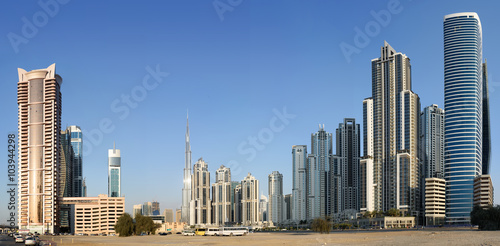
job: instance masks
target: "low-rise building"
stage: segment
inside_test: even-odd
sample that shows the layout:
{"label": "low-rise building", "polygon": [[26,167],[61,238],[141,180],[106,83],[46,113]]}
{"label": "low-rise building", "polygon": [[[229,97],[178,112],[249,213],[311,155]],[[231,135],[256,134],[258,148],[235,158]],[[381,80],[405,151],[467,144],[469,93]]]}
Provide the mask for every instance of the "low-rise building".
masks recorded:
{"label": "low-rise building", "polygon": [[492,181],[490,175],[480,175],[475,178],[474,183],[474,206],[486,207],[494,205],[493,204],[493,188]]}
{"label": "low-rise building", "polygon": [[160,232],[171,232],[174,234],[178,232],[182,232],[184,228],[187,224],[183,222],[181,223],[174,222],[168,223],[170,222],[165,222],[167,223],[164,223],[158,228],[156,232],[157,234]]}
{"label": "low-rise building", "polygon": [[392,228],[411,228],[415,226],[415,217],[391,217],[385,216],[387,217],[378,218],[374,218],[360,219],[357,221],[351,221],[352,225],[358,223],[359,228],[383,228],[387,229]]}
{"label": "low-rise building", "polygon": [[60,204],[68,208],[69,212],[70,229],[72,233],[76,234],[80,233],[93,234],[97,234],[101,233],[106,234],[110,234],[115,233],[114,227],[120,216],[124,213],[125,201],[125,197],[109,197],[105,194],[101,194],[97,197],[66,197],[60,198]]}

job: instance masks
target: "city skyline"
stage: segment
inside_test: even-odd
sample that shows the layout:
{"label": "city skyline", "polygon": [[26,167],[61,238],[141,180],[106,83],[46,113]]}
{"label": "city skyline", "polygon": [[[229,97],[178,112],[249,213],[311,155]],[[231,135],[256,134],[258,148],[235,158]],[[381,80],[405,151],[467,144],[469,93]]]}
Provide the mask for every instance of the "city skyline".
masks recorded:
{"label": "city skyline", "polygon": [[[495,75],[499,55],[493,46],[498,40],[493,28],[495,17],[487,8],[459,3],[455,6],[438,6],[436,10],[429,10],[430,20],[425,20],[416,32],[429,31],[429,42],[419,43],[395,36],[392,32],[410,32],[411,20],[426,7],[415,3],[402,2],[406,16],[393,14],[392,21],[371,39],[367,46],[351,56],[351,62],[347,62],[338,47],[341,42],[352,43],[358,26],[364,29],[365,24],[374,19],[369,10],[378,12],[387,8],[386,4],[372,3],[363,8],[346,7],[357,12],[361,20],[348,19],[337,38],[330,37],[337,34],[326,26],[336,27],[329,18],[334,5],[320,6],[308,5],[308,11],[319,11],[320,28],[311,30],[312,39],[297,39],[291,30],[283,29],[283,36],[293,38],[290,42],[300,47],[312,40],[321,39],[321,33],[332,32],[326,38],[332,44],[326,45],[321,42],[320,49],[304,48],[294,57],[287,57],[288,48],[273,54],[274,45],[250,46],[271,54],[254,57],[245,52],[240,55],[249,59],[219,70],[209,71],[226,63],[219,60],[218,64],[199,70],[207,77],[187,75],[192,70],[174,64],[190,65],[181,53],[170,55],[161,53],[166,59],[156,56],[150,58],[142,57],[140,62],[110,63],[118,58],[115,48],[106,54],[114,59],[103,57],[110,65],[106,69],[92,64],[84,70],[87,57],[80,61],[65,56],[51,46],[52,55],[28,61],[27,57],[36,54],[41,57],[47,53],[36,50],[61,24],[80,4],[62,5],[59,13],[26,44],[21,44],[19,54],[5,48],[7,62],[0,70],[7,87],[3,92],[5,116],[14,120],[2,121],[2,128],[12,132],[16,130],[15,83],[15,68],[24,66],[27,70],[43,68],[56,61],[58,70],[65,79],[65,85],[60,89],[63,93],[63,126],[76,124],[82,127],[84,138],[84,168],[90,197],[106,193],[106,152],[115,138],[123,151],[123,180],[129,180],[135,176],[150,177],[144,184],[122,182],[122,194],[127,197],[126,211],[131,213],[133,204],[156,199],[169,208],[180,208],[181,200],[183,152],[183,136],[185,132],[185,112],[188,107],[192,114],[192,144],[194,158],[204,157],[212,174],[221,164],[230,167],[234,180],[241,181],[248,171],[259,180],[261,194],[267,191],[266,177],[273,170],[279,170],[283,175],[284,194],[292,194],[291,145],[309,144],[309,134],[315,131],[317,124],[325,124],[326,131],[333,132],[338,123],[347,116],[362,121],[362,100],[369,95],[370,59],[377,56],[380,44],[385,40],[412,58],[413,85],[422,100],[422,106],[436,104],[443,109],[442,35],[442,17],[447,14],[465,11],[477,11],[483,23],[484,41],[484,58],[488,58],[490,77],[490,104],[495,105],[499,99]],[[258,33],[253,25],[242,25],[242,18],[253,12],[266,7],[262,5],[247,3],[238,6],[234,12],[227,12],[224,21],[220,21],[209,2],[204,18],[215,19],[210,24],[219,26],[209,30],[220,35],[217,40],[233,36],[221,33],[240,29]],[[120,102],[118,106],[125,107],[129,110],[113,112],[109,106],[123,94],[130,94],[141,82],[144,76],[149,75],[151,85],[156,81],[150,71],[171,72],[171,77],[158,77],[164,82],[153,90],[147,90],[147,96],[134,108]],[[258,136],[262,129],[268,129],[269,123],[276,115],[274,109],[282,114],[297,115],[281,130],[273,132],[273,139],[259,148],[251,148],[247,137]],[[287,80],[294,88],[309,84],[309,89],[322,88],[330,93],[320,92],[326,102],[315,110],[309,110],[312,101],[304,89],[294,90],[287,88],[286,92],[296,98],[304,94],[304,101],[299,104],[273,95],[284,87],[288,87]],[[253,67],[254,62],[266,58],[276,62],[274,55],[281,60],[307,60],[317,65],[316,69],[300,63],[287,63],[273,71],[265,70],[264,76],[242,78],[249,73],[241,67],[247,65],[250,70],[262,71],[263,67]],[[23,12],[15,6],[6,25],[13,27],[8,31],[19,32],[22,26],[21,16],[29,17],[41,8],[36,6]],[[232,44],[225,42],[211,50],[204,46],[195,50],[207,49],[211,56],[218,53],[228,45],[233,52],[239,45],[247,47],[248,43],[238,39]],[[135,132],[136,127],[150,128],[154,123],[168,126],[156,134]],[[262,99],[254,100],[247,96],[225,96],[216,91],[226,89],[235,94],[260,93]],[[304,32],[314,19],[305,14],[305,24],[297,23],[292,27]],[[492,152],[490,174],[498,173],[497,156]],[[498,130],[491,128],[492,151],[496,149]],[[144,191],[149,187],[171,187],[171,192]],[[271,44],[284,38],[267,33],[270,29],[264,29],[258,36],[272,35]],[[85,81],[86,71],[97,73],[97,82]],[[284,23],[272,21],[272,13],[266,13],[264,20],[276,27]],[[145,44],[130,47],[134,57],[138,57]],[[249,83],[263,79],[254,87],[239,85],[235,87],[229,82]],[[338,109],[335,105],[347,100],[352,106]],[[491,120],[493,127],[500,117],[492,110]],[[331,93],[339,86],[350,93]],[[113,44],[113,39],[105,35],[104,44]],[[295,8],[285,13],[294,14],[304,13]],[[163,46],[154,44],[145,54]],[[157,112],[165,112],[166,116],[156,120]],[[167,103],[158,108],[154,104],[163,100]],[[331,7],[329,13],[321,11],[320,7]],[[284,76],[292,70],[296,79]],[[196,11],[185,5],[181,5],[182,10]],[[222,59],[233,61],[224,51]],[[425,91],[425,87],[437,88],[435,92]],[[174,93],[194,101],[188,103]],[[329,49],[328,58],[319,55]],[[243,153],[237,149],[242,142],[247,144],[242,146]],[[165,49],[172,53],[172,46],[165,45]],[[278,6],[271,4],[272,10],[279,11]],[[229,78],[213,75],[227,73]],[[339,85],[352,80],[352,85]],[[132,73],[124,77],[123,70]],[[61,46],[66,53],[70,47]],[[201,65],[209,64],[209,60],[204,60]],[[424,47],[429,50],[418,54]],[[348,18],[342,14],[335,18]],[[345,75],[354,76],[347,81]],[[493,175],[494,185],[499,183]],[[426,64],[429,54],[432,61]],[[234,106],[225,106],[230,101]],[[7,48],[11,47],[9,43],[4,43]],[[174,55],[179,61],[171,60]],[[197,56],[189,53],[191,59]],[[310,75],[320,71],[320,75]],[[72,22],[63,25],[76,25]],[[81,49],[97,48],[92,46]],[[75,51],[80,56],[82,51]]]}

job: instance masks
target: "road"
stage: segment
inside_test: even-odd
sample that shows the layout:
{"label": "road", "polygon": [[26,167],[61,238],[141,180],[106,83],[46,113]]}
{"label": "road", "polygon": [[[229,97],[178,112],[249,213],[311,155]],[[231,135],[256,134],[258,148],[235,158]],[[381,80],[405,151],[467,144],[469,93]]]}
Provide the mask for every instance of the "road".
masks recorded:
{"label": "road", "polygon": [[0,234],[0,245],[4,246],[5,245],[16,245],[15,240],[11,237],[10,237],[6,234]]}

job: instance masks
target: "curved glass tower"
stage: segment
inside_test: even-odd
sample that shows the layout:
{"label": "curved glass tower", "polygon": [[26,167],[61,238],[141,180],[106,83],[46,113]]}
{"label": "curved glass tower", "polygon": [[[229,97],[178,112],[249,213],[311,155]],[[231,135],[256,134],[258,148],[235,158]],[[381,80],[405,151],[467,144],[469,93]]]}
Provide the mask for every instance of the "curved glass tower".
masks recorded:
{"label": "curved glass tower", "polygon": [[445,112],[445,169],[446,191],[446,219],[448,223],[470,223],[470,215],[473,205],[473,186],[474,178],[482,173],[482,83],[482,32],[481,23],[477,13],[467,12],[447,15],[444,18],[444,78]]}

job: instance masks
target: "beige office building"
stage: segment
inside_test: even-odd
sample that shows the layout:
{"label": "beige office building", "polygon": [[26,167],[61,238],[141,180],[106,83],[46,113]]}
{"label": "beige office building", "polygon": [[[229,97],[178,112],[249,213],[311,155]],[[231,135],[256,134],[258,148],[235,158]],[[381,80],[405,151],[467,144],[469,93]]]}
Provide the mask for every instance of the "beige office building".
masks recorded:
{"label": "beige office building", "polygon": [[176,209],[175,218],[175,222],[177,223],[181,223],[181,219],[182,211],[181,209]]}
{"label": "beige office building", "polygon": [[215,183],[212,184],[212,199],[213,223],[216,225],[224,225],[227,223],[231,222],[231,173],[229,168],[222,165],[216,171]]}
{"label": "beige office building", "polygon": [[172,223],[174,222],[174,218],[173,209],[164,209],[164,210],[163,214],[165,218],[165,222],[168,223]]}
{"label": "beige office building", "polygon": [[201,157],[194,166],[191,181],[192,187],[191,191],[192,197],[190,203],[190,225],[206,225],[211,223],[212,207],[210,196],[210,173],[208,170],[208,165]]}
{"label": "beige office building", "polygon": [[438,178],[425,178],[425,213],[426,225],[441,225],[445,223],[445,201],[446,203],[445,191],[446,183],[444,179]]}
{"label": "beige office building", "polygon": [[494,205],[493,204],[493,188],[492,181],[490,175],[479,175],[481,176],[477,176],[474,180],[474,206],[486,207]]}
{"label": "beige office building", "polygon": [[18,85],[18,141],[19,147],[18,158],[18,221],[19,229],[42,233],[47,232],[56,232],[58,228],[57,198],[59,189],[58,184],[58,178],[61,142],[60,138],[61,130],[61,98],[60,87],[63,79],[55,71],[55,63],[45,69],[33,70],[28,72],[23,69],[18,69],[19,80]]}
{"label": "beige office building", "polygon": [[115,233],[114,227],[120,216],[124,213],[125,201],[125,197],[109,197],[105,194],[101,194],[97,197],[68,197],[60,198],[61,204],[70,206],[70,210],[71,232],[76,234],[80,233],[91,234],[97,234],[101,233],[106,234],[110,234]]}

